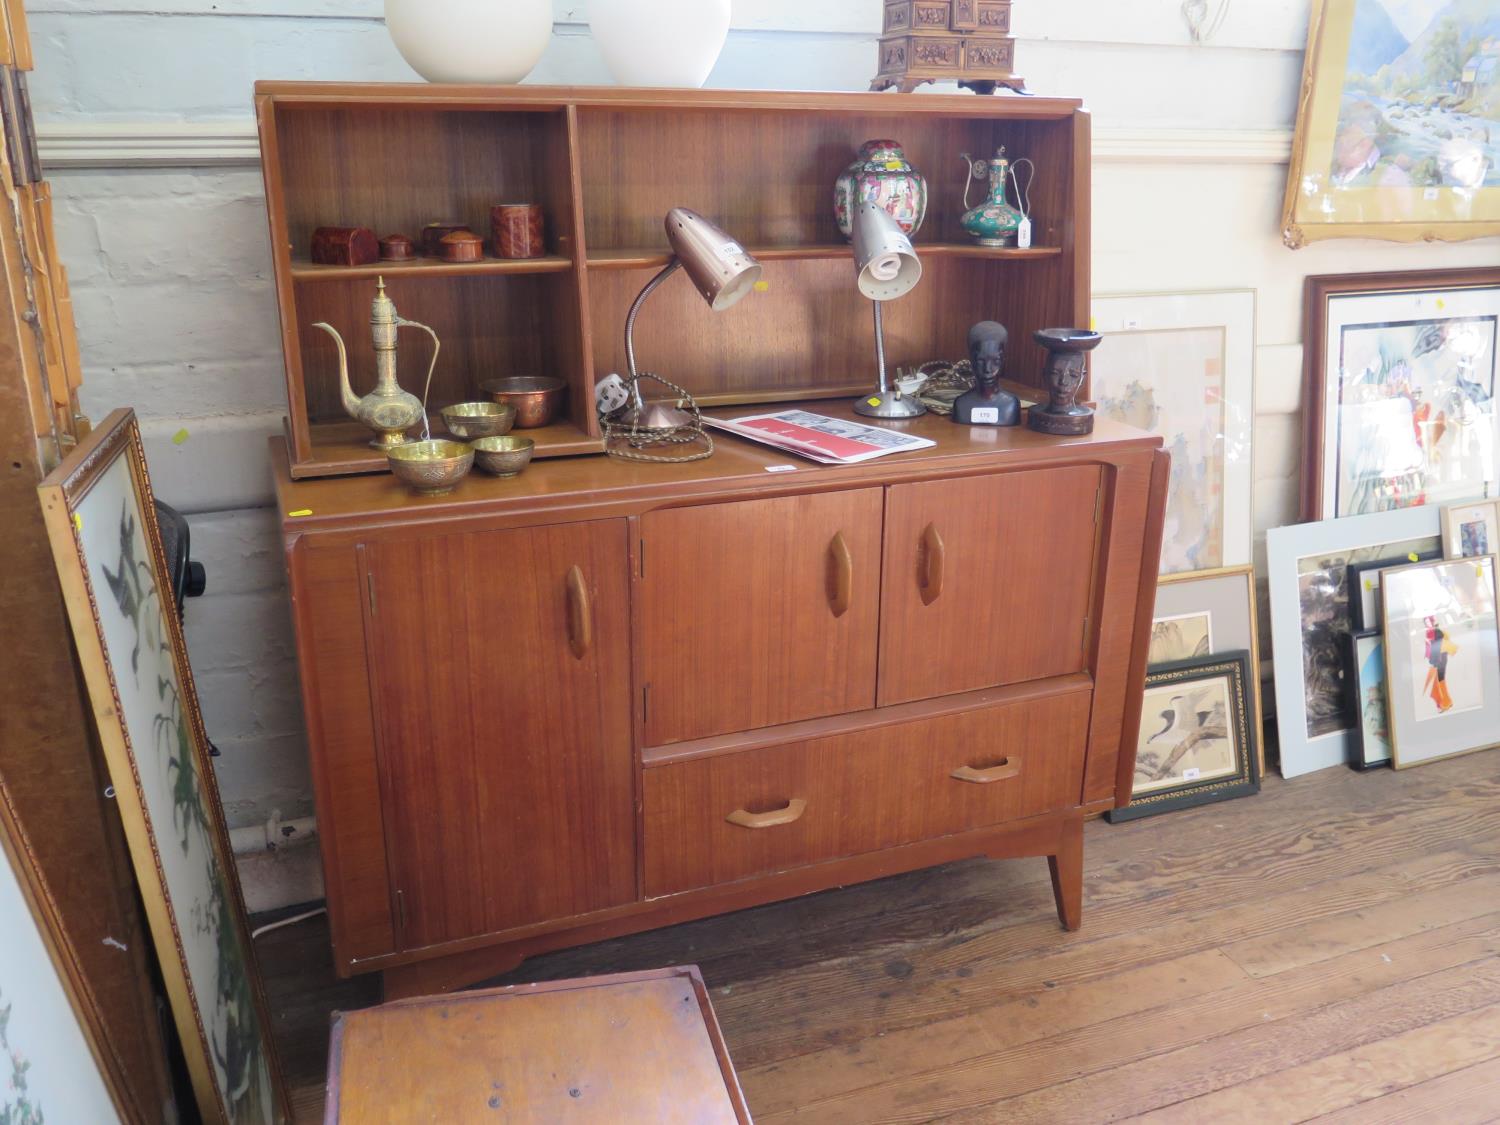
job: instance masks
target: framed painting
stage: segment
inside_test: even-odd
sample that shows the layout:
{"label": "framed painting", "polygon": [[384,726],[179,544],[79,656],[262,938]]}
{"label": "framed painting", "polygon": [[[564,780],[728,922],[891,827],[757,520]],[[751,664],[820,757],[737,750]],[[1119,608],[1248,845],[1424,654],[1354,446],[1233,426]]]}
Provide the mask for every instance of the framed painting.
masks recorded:
{"label": "framed painting", "polygon": [[1152,665],[1224,654],[1240,650],[1249,651],[1252,674],[1249,681],[1249,722],[1256,733],[1259,774],[1264,777],[1263,714],[1259,670],[1258,615],[1254,572],[1250,566],[1193,574],[1174,575],[1160,580],[1157,590],[1148,663]]}
{"label": "framed painting", "polygon": [[1256,300],[1253,290],[1094,297],[1094,325],[1105,337],[1091,357],[1092,393],[1098,413],[1161,436],[1172,460],[1160,569],[1163,575],[1242,566],[1251,563],[1253,487],[1252,442]]}
{"label": "framed painting", "polygon": [[1259,791],[1258,733],[1248,720],[1248,686],[1251,676],[1249,651],[1241,651],[1201,659],[1168,663],[1148,669],[1130,805],[1105,813],[1110,822],[1126,821],[1173,810],[1247,795]]}
{"label": "framed painting", "polygon": [[1347,585],[1349,593],[1349,627],[1352,632],[1360,633],[1379,630],[1381,626],[1380,582],[1383,572],[1394,567],[1442,557],[1442,550],[1410,551],[1403,556],[1372,561],[1361,561],[1350,564]]}
{"label": "framed painting", "polygon": [[1281,771],[1286,779],[1346,762],[1350,752],[1352,706],[1345,674],[1347,634],[1351,632],[1349,566],[1440,550],[1440,510],[1433,506],[1420,506],[1336,520],[1268,529],[1266,543],[1270,599],[1274,681]]}
{"label": "framed painting", "polygon": [[1291,164],[1283,204],[1283,240],[1294,249],[1318,239],[1353,237],[1401,241],[1462,240],[1500,233],[1500,12],[1482,0],[1312,0]]}
{"label": "framed painting", "polygon": [[1349,719],[1351,732],[1349,765],[1356,770],[1367,770],[1391,764],[1392,757],[1386,699],[1384,634],[1377,631],[1348,635],[1346,675],[1350,687],[1348,695],[1352,710]]}
{"label": "framed painting", "polygon": [[1497,345],[1500,334],[1500,268],[1308,277],[1304,292],[1304,376],[1302,513],[1304,520],[1339,518],[1431,503],[1438,504],[1495,496],[1500,480],[1500,444],[1497,440]]}
{"label": "framed painting", "polygon": [[1443,551],[1446,558],[1465,558],[1500,553],[1500,499],[1452,505],[1443,508],[1442,521]]}
{"label": "framed painting", "polygon": [[258,1125],[291,1119],[274,1054],[266,1005],[260,984],[181,627],[171,595],[139,429],[132,410],[112,412],[38,488],[80,662],[165,984],[202,1119],[222,1125]]}
{"label": "framed painting", "polygon": [[40,905],[41,892],[16,823],[0,793],[0,919],[4,919],[3,954],[0,958],[0,1121],[12,1125],[41,1125],[44,1121],[110,1123],[134,1120],[118,1087],[110,1080],[71,977],[63,947],[55,941]]}
{"label": "framed painting", "polygon": [[1387,693],[1393,761],[1397,769],[1500,745],[1500,621],[1497,617],[1496,558],[1492,555],[1475,558],[1432,561],[1389,570],[1382,584],[1385,621]]}

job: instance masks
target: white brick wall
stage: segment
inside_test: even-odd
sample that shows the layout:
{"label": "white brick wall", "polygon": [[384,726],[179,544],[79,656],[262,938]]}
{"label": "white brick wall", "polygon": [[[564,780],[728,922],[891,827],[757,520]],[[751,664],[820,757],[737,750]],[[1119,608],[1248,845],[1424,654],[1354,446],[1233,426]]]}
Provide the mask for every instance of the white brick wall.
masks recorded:
{"label": "white brick wall", "polygon": [[[278,428],[284,400],[259,174],[255,167],[142,167],[163,154],[149,151],[125,158],[131,166],[53,171],[63,255],[71,271],[86,373],[85,403],[95,417],[121,402],[136,406],[146,424],[153,477],[163,498],[193,514],[195,548],[209,567],[209,595],[188,607],[188,638],[211,732],[225,752],[218,769],[232,824],[252,823],[277,806],[289,817],[310,809],[295,670],[263,438]],[[1035,90],[1084,96],[1095,113],[1100,149],[1142,155],[1098,163],[1095,179],[1095,287],[1099,293],[1253,287],[1260,293],[1256,504],[1259,529],[1295,518],[1301,281],[1308,273],[1494,263],[1498,240],[1449,247],[1333,241],[1291,254],[1276,236],[1284,166],[1265,159],[1291,129],[1308,0],[1240,0],[1213,45],[1191,46],[1174,0],[1149,5],[1108,0],[1021,0],[1016,13],[1019,65]],[[413,79],[385,35],[376,0],[41,0],[28,4],[37,65],[31,92],[47,155],[48,128],[97,145],[180,123],[219,123],[229,134],[247,127],[254,79]],[[734,30],[711,86],[864,89],[872,67],[881,0],[735,0]],[[579,84],[607,80],[586,28],[586,3],[557,0],[557,34],[532,80]],[[1182,159],[1183,143],[1213,148],[1218,163]]]}

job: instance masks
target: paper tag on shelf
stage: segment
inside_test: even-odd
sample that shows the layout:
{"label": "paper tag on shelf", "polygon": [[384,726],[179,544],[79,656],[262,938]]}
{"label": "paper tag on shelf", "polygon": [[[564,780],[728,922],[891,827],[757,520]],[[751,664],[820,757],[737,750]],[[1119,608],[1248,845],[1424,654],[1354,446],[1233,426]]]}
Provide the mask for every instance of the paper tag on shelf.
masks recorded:
{"label": "paper tag on shelf", "polygon": [[792,465],[772,465],[764,467],[766,472],[786,472],[795,471],[796,466]]}
{"label": "paper tag on shelf", "polygon": [[1030,248],[1032,244],[1032,225],[1029,219],[1022,219],[1017,229],[1017,247],[1023,249]]}
{"label": "paper tag on shelf", "polygon": [[999,411],[997,407],[988,407],[986,408],[976,408],[971,411],[971,418],[974,423],[999,423]]}

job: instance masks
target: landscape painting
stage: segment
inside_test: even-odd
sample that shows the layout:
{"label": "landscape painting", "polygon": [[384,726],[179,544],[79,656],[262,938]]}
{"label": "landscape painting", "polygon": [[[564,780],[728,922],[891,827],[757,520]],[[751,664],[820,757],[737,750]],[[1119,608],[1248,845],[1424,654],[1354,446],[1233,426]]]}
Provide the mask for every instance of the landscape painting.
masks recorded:
{"label": "landscape painting", "polygon": [[1292,165],[1284,209],[1284,239],[1294,249],[1315,238],[1364,236],[1405,240],[1473,238],[1500,232],[1500,8],[1491,0],[1314,0]]}

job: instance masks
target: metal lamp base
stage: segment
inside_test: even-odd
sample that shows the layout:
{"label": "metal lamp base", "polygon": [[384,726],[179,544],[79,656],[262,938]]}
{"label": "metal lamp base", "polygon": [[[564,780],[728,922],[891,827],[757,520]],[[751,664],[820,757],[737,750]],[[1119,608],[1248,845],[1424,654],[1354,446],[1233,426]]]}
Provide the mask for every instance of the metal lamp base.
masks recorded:
{"label": "metal lamp base", "polygon": [[887,420],[896,420],[913,418],[926,413],[926,407],[914,397],[901,395],[893,391],[877,391],[854,401],[853,408],[856,413],[863,416]]}

